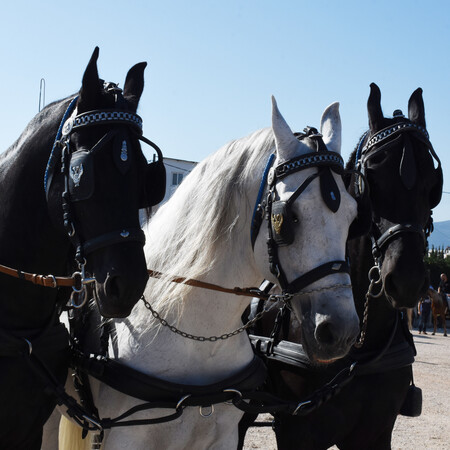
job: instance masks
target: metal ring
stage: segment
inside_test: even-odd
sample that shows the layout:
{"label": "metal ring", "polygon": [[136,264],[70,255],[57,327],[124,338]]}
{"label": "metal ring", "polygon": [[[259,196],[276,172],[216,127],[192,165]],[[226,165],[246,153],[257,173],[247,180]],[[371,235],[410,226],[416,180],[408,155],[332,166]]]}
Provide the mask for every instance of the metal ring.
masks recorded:
{"label": "metal ring", "polygon": [[85,292],[83,301],[79,304],[76,304],[74,301],[74,295],[78,295],[81,293],[79,292],[74,291],[71,293],[70,300],[70,306],[76,309],[82,308],[86,303],[88,298],[88,296]]}
{"label": "metal ring", "polygon": [[[381,278],[381,274],[380,269],[378,265],[374,265],[369,271],[368,273],[368,277],[369,281],[373,282],[376,284],[380,282]],[[375,271],[377,274],[377,278],[373,278],[373,275]]]}
{"label": "metal ring", "polygon": [[209,414],[204,414],[203,411],[203,406],[200,406],[199,408],[199,412],[202,417],[206,418],[211,416],[214,412],[214,405],[212,404],[208,407],[210,407],[210,411]]}
{"label": "metal ring", "polygon": [[74,226],[72,222],[70,222],[70,225],[71,229],[72,230],[68,231],[68,236],[70,237],[74,237],[75,235],[75,230]]}
{"label": "metal ring", "polygon": [[[229,392],[237,394],[239,396],[239,400],[241,400],[243,397],[242,393],[239,391],[235,389],[224,389],[223,392]],[[232,405],[233,405],[233,400],[228,400],[230,401],[226,401],[225,404]]]}
{"label": "metal ring", "polygon": [[47,275],[47,278],[51,278],[53,282],[53,288],[57,288],[57,282],[55,276],[51,274]]}
{"label": "metal ring", "polygon": [[29,355],[33,354],[32,353],[32,349],[33,351],[32,345],[30,341],[28,339],[24,338],[25,342],[28,344],[29,350]]}
{"label": "metal ring", "polygon": [[79,276],[81,280],[81,287],[82,288],[78,289],[74,286],[72,286],[72,288],[73,292],[77,293],[81,293],[85,289],[83,285],[83,275],[82,273],[78,271],[79,272],[75,272],[72,274],[72,278],[74,278],[77,276]]}
{"label": "metal ring", "polygon": [[308,401],[307,401],[299,403],[297,407],[292,414],[293,415],[297,415],[298,411],[304,407],[305,406],[312,403],[312,401],[310,400]]}
{"label": "metal ring", "polygon": [[188,398],[191,397],[191,394],[186,394],[188,395],[183,396],[179,401],[177,404],[175,409],[177,410],[181,407],[183,402]]}

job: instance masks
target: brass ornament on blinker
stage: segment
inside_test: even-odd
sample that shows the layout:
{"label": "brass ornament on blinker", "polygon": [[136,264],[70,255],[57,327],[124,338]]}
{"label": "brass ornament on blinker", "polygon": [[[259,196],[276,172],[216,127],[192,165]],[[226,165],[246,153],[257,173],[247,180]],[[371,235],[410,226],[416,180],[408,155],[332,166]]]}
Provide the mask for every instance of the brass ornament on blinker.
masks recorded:
{"label": "brass ornament on blinker", "polygon": [[272,214],[271,216],[271,220],[273,228],[278,235],[281,234],[281,230],[283,222],[284,219],[282,214]]}

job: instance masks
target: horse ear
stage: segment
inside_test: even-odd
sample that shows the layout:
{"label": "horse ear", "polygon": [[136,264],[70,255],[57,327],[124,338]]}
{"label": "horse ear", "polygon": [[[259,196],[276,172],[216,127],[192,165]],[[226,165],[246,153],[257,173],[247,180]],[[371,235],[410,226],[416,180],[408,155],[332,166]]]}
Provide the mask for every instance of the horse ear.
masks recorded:
{"label": "horse ear", "polygon": [[336,152],[340,154],[341,150],[341,137],[342,131],[341,120],[339,110],[339,102],[335,102],[326,108],[322,116],[321,121],[321,133],[323,136],[323,140],[325,144],[330,151]]}
{"label": "horse ear", "polygon": [[382,127],[382,123],[384,118],[381,106],[381,93],[379,87],[374,83],[370,83],[370,89],[371,89],[367,104],[369,120],[369,126],[371,131],[379,131]]}
{"label": "horse ear", "polygon": [[277,106],[277,103],[273,95],[272,98],[272,128],[275,139],[278,159],[286,161],[301,154],[306,153],[311,150],[307,146],[296,139],[292,131],[281,114]]}
{"label": "horse ear", "polygon": [[141,62],[132,67],[127,74],[124,86],[124,96],[132,105],[136,110],[144,88],[144,71],[147,65],[147,62]]}
{"label": "horse ear", "polygon": [[425,118],[425,113],[424,104],[422,96],[423,89],[419,88],[414,91],[409,100],[408,105],[408,116],[411,121],[412,122],[425,128],[426,127]]}
{"label": "horse ear", "polygon": [[97,65],[97,61],[99,54],[99,47],[95,47],[94,51],[92,55],[84,73],[82,81],[82,85],[79,96],[78,105],[79,106],[83,105],[87,110],[88,106],[86,105],[97,105],[101,94],[101,85],[98,73]]}

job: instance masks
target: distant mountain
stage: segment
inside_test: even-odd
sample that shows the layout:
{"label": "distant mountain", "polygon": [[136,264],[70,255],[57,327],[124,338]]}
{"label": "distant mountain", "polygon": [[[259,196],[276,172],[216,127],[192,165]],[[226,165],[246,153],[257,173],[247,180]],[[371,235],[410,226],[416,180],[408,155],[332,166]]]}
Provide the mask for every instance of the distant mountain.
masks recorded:
{"label": "distant mountain", "polygon": [[430,250],[434,246],[435,248],[440,247],[446,247],[450,246],[450,219],[449,221],[435,222],[434,225],[434,230],[428,240]]}

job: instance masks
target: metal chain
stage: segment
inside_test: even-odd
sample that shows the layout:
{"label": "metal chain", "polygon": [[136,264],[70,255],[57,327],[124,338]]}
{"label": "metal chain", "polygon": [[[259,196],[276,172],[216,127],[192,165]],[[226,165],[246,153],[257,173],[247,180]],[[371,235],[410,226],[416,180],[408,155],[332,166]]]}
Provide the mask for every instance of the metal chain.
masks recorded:
{"label": "metal chain", "polygon": [[[287,305],[289,301],[294,295],[290,294],[271,295],[265,304],[273,303],[268,307],[264,307],[262,311],[256,314],[255,317],[242,326],[231,332],[223,334],[219,336],[211,336],[207,337],[194,335],[183,331],[174,326],[169,324],[165,319],[161,317],[159,313],[153,309],[150,303],[145,299],[144,294],[141,298],[145,306],[151,313],[154,318],[160,322],[162,326],[166,327],[172,332],[185,338],[201,342],[214,342],[227,339],[237,335],[243,332],[252,326],[266,314],[279,304],[281,302]],[[338,284],[336,285],[303,291],[295,295],[305,295],[320,292],[327,290],[339,288],[351,288],[351,284]]]}
{"label": "metal chain", "polygon": [[363,320],[359,339],[354,345],[354,347],[360,349],[363,345],[365,340],[367,329],[368,322],[369,304],[369,297],[376,298],[381,296],[383,292],[383,285],[378,293],[375,296],[372,292],[374,287],[382,282],[379,263],[378,259],[376,259],[375,264],[369,271],[368,275],[370,283],[365,298],[363,317]]}
{"label": "metal chain", "polygon": [[215,342],[221,340],[225,340],[241,333],[252,326],[256,322],[263,317],[263,315],[273,309],[281,301],[287,301],[286,296],[270,296],[269,301],[274,301],[267,309],[266,307],[260,312],[256,314],[254,318],[250,320],[245,324],[232,332],[226,333],[219,336],[211,336],[207,337],[194,335],[183,331],[168,323],[165,319],[161,317],[159,313],[153,309],[150,303],[142,295],[141,299],[147,309],[151,312],[152,316],[160,322],[162,326],[164,326],[174,333],[191,340],[202,342]]}

